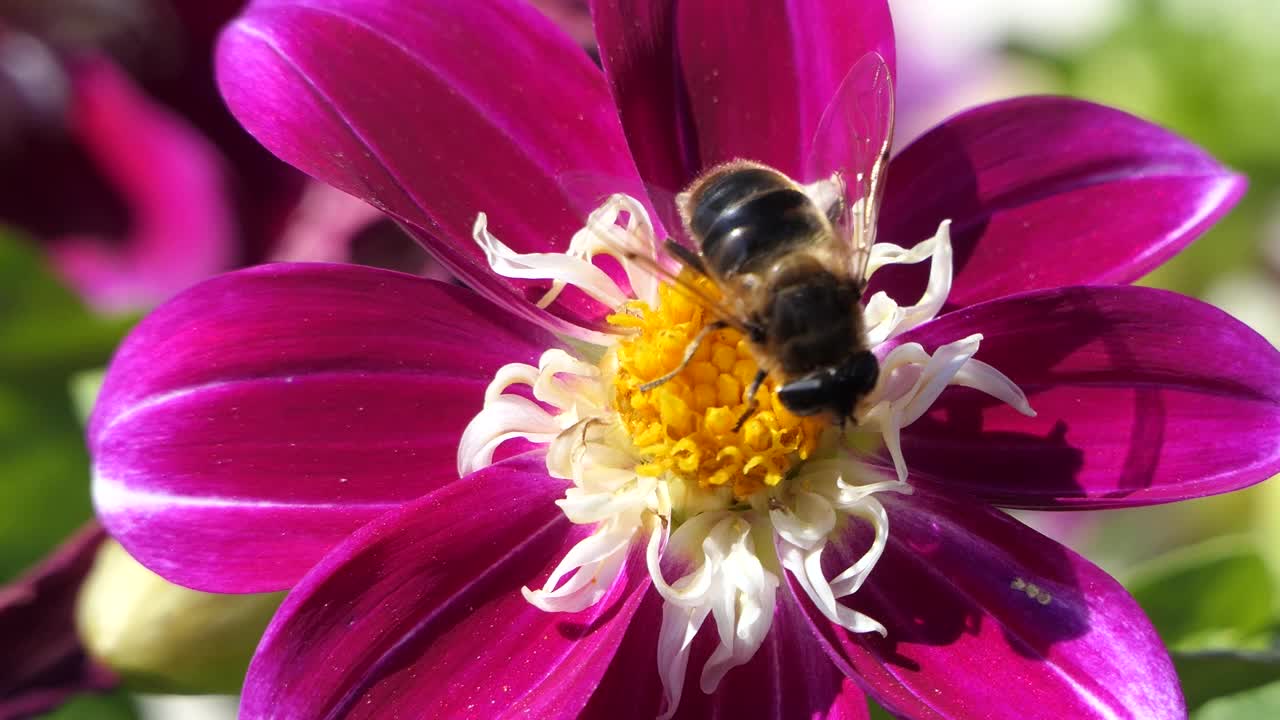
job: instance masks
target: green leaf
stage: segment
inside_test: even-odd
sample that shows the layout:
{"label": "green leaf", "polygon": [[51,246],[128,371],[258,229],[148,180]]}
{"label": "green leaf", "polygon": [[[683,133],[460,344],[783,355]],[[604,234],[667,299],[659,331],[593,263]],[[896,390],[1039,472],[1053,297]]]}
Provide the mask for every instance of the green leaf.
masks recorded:
{"label": "green leaf", "polygon": [[138,714],[128,694],[123,691],[101,695],[82,695],[74,698],[55,710],[43,716],[47,720],[136,720]]}
{"label": "green leaf", "polygon": [[[1232,696],[1270,684],[1280,682],[1280,648],[1260,651],[1215,650],[1173,653],[1173,659],[1179,675],[1189,711],[1209,705],[1218,698]],[[1266,716],[1269,720],[1280,716],[1278,713]]]}
{"label": "green leaf", "polygon": [[1280,717],[1280,682],[1275,682],[1252,690],[1216,699],[1206,704],[1192,715],[1193,720],[1273,720]]}
{"label": "green leaf", "polygon": [[869,720],[893,720],[893,716],[868,696],[867,701],[869,713]]}
{"label": "green leaf", "polygon": [[28,567],[90,517],[88,457],[84,445],[83,430],[72,403],[68,386],[74,374],[105,365],[129,324],[128,319],[105,319],[93,314],[47,270],[36,250],[0,230],[0,582]]}
{"label": "green leaf", "polygon": [[1215,539],[1205,543],[1176,551],[1146,566],[1127,583],[1128,588],[1147,613],[1166,644],[1176,651],[1221,650],[1260,650],[1268,648],[1269,630],[1275,623],[1275,594],[1266,564],[1251,538],[1241,536]]}

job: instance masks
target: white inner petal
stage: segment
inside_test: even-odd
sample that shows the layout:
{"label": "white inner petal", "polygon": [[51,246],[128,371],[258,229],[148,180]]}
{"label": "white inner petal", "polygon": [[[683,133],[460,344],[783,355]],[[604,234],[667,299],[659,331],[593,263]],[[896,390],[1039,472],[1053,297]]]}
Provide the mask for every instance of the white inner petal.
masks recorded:
{"label": "white inner petal", "polygon": [[[574,235],[566,253],[518,253],[503,243],[488,230],[486,213],[479,213],[473,228],[473,239],[483,251],[492,270],[503,277],[528,280],[552,280],[552,288],[536,303],[539,308],[547,308],[571,284],[603,304],[615,309],[634,297],[652,303],[656,301],[659,280],[653,273],[631,261],[629,255],[656,261],[656,236],[649,214],[641,203],[627,195],[615,194],[589,216],[586,225]],[[621,264],[631,289],[629,293],[591,260],[601,254],[613,257]],[[625,223],[618,224],[625,216]]]}
{"label": "white inner petal", "polygon": [[664,684],[665,708],[662,718],[672,717],[679,702],[692,640],[709,614],[714,620],[719,643],[702,669],[700,688],[707,693],[713,692],[728,671],[750,660],[763,642],[772,624],[779,578],[764,567],[753,543],[751,518],[741,512],[717,511],[696,516],[671,534],[662,553],[667,563],[677,563],[690,569],[670,585],[664,579],[658,552],[659,534],[652,535],[648,550],[651,579],[666,601],[659,641],[659,671]]}
{"label": "white inner petal", "polygon": [[638,512],[633,519],[620,514],[600,525],[595,532],[575,545],[565,556],[540,590],[533,591],[526,587],[521,589],[525,599],[531,604],[545,611],[578,612],[596,603],[609,591],[623,566],[633,541],[640,527]]}
{"label": "white inner petal", "polygon": [[553,280],[553,290],[538,303],[538,307],[547,307],[566,284],[572,284],[596,300],[610,307],[618,307],[630,298],[605,272],[586,259],[562,253],[518,253],[492,235],[487,228],[487,216],[480,212],[473,229],[473,238],[485,254],[487,262],[495,273],[504,277],[527,280]]}
{"label": "white inner petal", "polygon": [[[491,465],[496,448],[508,440],[521,438],[540,443],[552,443],[568,429],[586,418],[607,414],[607,392],[596,366],[578,360],[561,349],[550,349],[540,357],[538,369],[523,363],[508,364],[499,369],[486,389],[484,407],[464,430],[459,442],[457,469],[461,477]],[[506,392],[517,384],[530,387],[535,399],[554,408],[554,413],[526,397]],[[555,471],[549,462],[549,470]]]}
{"label": "white inner petal", "polygon": [[982,391],[1007,403],[1025,415],[1035,416],[1025,395],[1012,381],[989,365],[973,360],[982,338],[979,333],[942,346],[930,356],[919,343],[905,343],[892,349],[881,362],[881,374],[877,387],[864,403],[869,407],[862,419],[862,427],[879,431],[892,458],[900,481],[907,480],[907,468],[900,441],[900,431],[921,417],[937,399],[948,385],[962,385]]}
{"label": "white inner petal", "polygon": [[[876,632],[883,635],[886,631],[879,622],[842,604],[838,600],[856,592],[870,574],[883,553],[888,537],[888,515],[873,493],[888,491],[910,494],[911,488],[903,482],[881,480],[850,457],[805,464],[792,480],[795,485],[809,489],[797,493],[790,503],[784,501],[770,511],[771,522],[778,531],[775,541],[779,559],[826,618],[853,632]],[[862,556],[835,577],[828,580],[822,569],[822,555],[833,532],[840,532],[847,522],[866,522],[874,531],[873,543]],[[806,525],[812,525],[809,531],[797,529]]]}
{"label": "white inner petal", "polygon": [[903,307],[881,290],[868,299],[864,313],[869,343],[873,346],[880,344],[934,318],[941,310],[950,292],[953,278],[953,255],[950,233],[950,220],[943,220],[933,237],[919,243],[909,250],[887,243],[878,243],[872,246],[866,277],[870,278],[875,271],[893,264],[914,264],[931,257],[930,274],[926,289],[915,305]]}

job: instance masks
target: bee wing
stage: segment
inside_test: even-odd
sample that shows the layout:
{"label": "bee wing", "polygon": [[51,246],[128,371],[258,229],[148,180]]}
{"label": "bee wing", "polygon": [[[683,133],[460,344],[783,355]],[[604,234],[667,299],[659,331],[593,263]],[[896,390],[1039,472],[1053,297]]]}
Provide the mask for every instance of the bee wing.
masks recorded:
{"label": "bee wing", "polygon": [[748,321],[742,311],[725,302],[726,297],[737,297],[737,293],[717,282],[702,266],[700,256],[694,254],[681,244],[670,238],[663,243],[662,252],[680,267],[685,268],[699,276],[708,280],[718,289],[717,293],[710,292],[686,274],[671,269],[656,259],[642,254],[628,253],[626,259],[650,272],[667,284],[702,306],[718,320],[750,337],[758,335],[752,323]]}
{"label": "bee wing", "polygon": [[819,122],[806,167],[809,192],[829,213],[839,240],[836,252],[843,254],[849,274],[863,284],[871,247],[874,243],[878,216],[893,133],[894,111],[893,81],[884,58],[876,51],[862,57],[845,76]]}
{"label": "bee wing", "polygon": [[[558,180],[584,221],[614,193],[625,192],[641,202],[652,215],[655,211],[662,226],[655,226],[656,231],[666,230],[668,237],[653,250],[621,239],[625,234],[593,233],[601,243],[610,247],[616,255],[637,266],[705,308],[718,320],[745,334],[751,334],[751,324],[742,312],[724,300],[738,295],[730,288],[724,288],[706,270],[696,246],[684,234],[678,210],[676,193],[631,179],[608,178],[596,173],[576,172],[562,174]],[[719,292],[710,292],[687,274],[680,272],[684,268],[710,282]]]}

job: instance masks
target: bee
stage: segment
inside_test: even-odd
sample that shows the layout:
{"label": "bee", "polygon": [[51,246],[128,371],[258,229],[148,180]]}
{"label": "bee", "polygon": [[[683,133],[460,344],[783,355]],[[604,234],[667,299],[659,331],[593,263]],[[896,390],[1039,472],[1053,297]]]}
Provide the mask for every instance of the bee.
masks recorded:
{"label": "bee", "polygon": [[862,309],[865,279],[892,137],[892,83],[884,60],[873,52],[858,62],[845,78],[819,124],[807,169],[817,181],[805,186],[772,167],[742,159],[710,168],[675,198],[688,243],[666,240],[665,251],[689,270],[710,280],[719,293],[707,293],[683,275],[667,272],[666,278],[708,307],[716,318],[690,342],[678,367],[641,387],[649,390],[674,378],[692,359],[700,343],[717,329],[736,328],[749,340],[760,369],[746,393],[747,409],[737,422],[739,429],[759,405],[755,396],[770,373],[778,386],[777,399],[791,412],[805,417],[825,413],[841,424],[855,420],[859,402],[875,389],[880,368],[867,340]]}

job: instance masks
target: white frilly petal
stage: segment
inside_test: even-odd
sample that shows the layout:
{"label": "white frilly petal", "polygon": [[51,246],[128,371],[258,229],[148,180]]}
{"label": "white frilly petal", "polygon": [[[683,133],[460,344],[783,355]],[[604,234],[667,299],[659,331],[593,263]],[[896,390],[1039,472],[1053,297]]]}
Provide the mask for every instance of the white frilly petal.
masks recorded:
{"label": "white frilly petal", "polygon": [[1035,417],[1036,413],[1030,405],[1024,392],[1005,375],[987,363],[971,358],[961,368],[953,379],[952,384],[968,387],[982,392],[1006,403],[1025,416]]}
{"label": "white frilly petal", "polygon": [[973,359],[983,337],[979,333],[939,347],[930,355],[917,343],[905,343],[892,349],[881,362],[881,373],[878,385],[864,403],[869,409],[863,414],[862,427],[879,430],[892,459],[900,482],[907,479],[907,468],[900,441],[900,431],[921,417],[937,399],[948,385],[962,385],[979,390],[1010,404],[1024,414],[1034,415],[1023,392],[1008,378],[991,366]]}
{"label": "white frilly petal", "polygon": [[574,285],[594,299],[610,307],[618,307],[631,298],[608,275],[588,260],[564,253],[519,253],[504,244],[488,231],[486,213],[479,213],[473,228],[473,238],[484,253],[491,268],[498,275],[514,279],[533,280],[553,280],[553,289],[538,303],[538,307],[547,307],[566,284]]}
{"label": "white frilly petal", "polygon": [[[537,368],[521,363],[512,363],[500,368],[486,389],[484,406],[465,428],[459,443],[457,466],[460,477],[490,465],[497,447],[511,439],[522,438],[539,443],[551,443],[585,418],[605,413],[607,395],[597,366],[576,359],[560,348],[543,352]],[[505,394],[514,385],[530,386],[536,400],[551,406],[555,413],[523,395]]]}
{"label": "white frilly petal", "polygon": [[660,534],[651,535],[648,551],[649,568],[655,587],[664,598],[664,620],[659,639],[659,673],[663,680],[666,709],[662,717],[671,717],[678,703],[688,660],[689,643],[709,614],[715,621],[719,644],[702,669],[699,685],[704,692],[713,692],[728,671],[750,660],[763,642],[772,623],[779,579],[765,568],[756,551],[752,534],[752,522],[742,512],[712,511],[691,519],[671,534],[663,554],[669,564],[687,567],[688,572],[673,583],[666,583],[659,558]]}
{"label": "white frilly petal", "polygon": [[[536,305],[541,308],[548,307],[568,285],[573,285],[603,304],[616,309],[634,297],[652,304],[656,301],[659,280],[650,270],[632,261],[635,255],[656,262],[656,235],[648,213],[642,204],[630,196],[616,193],[589,216],[584,227],[573,235],[566,253],[517,253],[487,230],[487,216],[480,212],[473,229],[473,238],[483,251],[492,270],[499,275],[515,279],[552,280],[552,287]],[[615,258],[622,266],[630,287],[630,293],[593,263],[593,258],[603,254]]]}
{"label": "white frilly petal", "polygon": [[925,240],[908,250],[892,244],[878,243],[872,247],[867,277],[880,268],[894,264],[914,264],[931,257],[930,274],[926,289],[915,305],[903,307],[882,291],[874,294],[868,301],[864,313],[868,340],[873,347],[934,318],[942,308],[949,294],[953,279],[953,254],[950,235],[950,220],[944,220],[932,238]]}
{"label": "white frilly petal", "polygon": [[[522,588],[523,595],[529,603],[542,610],[550,612],[578,612],[598,602],[610,589],[624,564],[633,540],[639,529],[638,513],[634,522],[629,523],[624,520],[600,525],[596,532],[580,541],[567,553],[541,589],[534,591],[526,587]],[[560,584],[567,576],[568,580]]]}
{"label": "white frilly petal", "polygon": [[[806,463],[791,481],[795,486],[807,488],[788,498],[776,500],[770,511],[770,519],[775,529],[775,545],[781,565],[789,571],[814,604],[827,618],[853,632],[886,632],[879,622],[838,602],[842,598],[858,591],[878,562],[887,543],[889,524],[887,513],[874,494],[880,492],[911,493],[911,487],[902,482],[881,479],[881,475],[848,456],[839,456],[835,458]],[[832,533],[841,531],[844,522],[865,522],[875,531],[872,544],[860,559],[829,580],[823,572],[822,555]]]}
{"label": "white frilly petal", "polygon": [[540,443],[551,442],[561,432],[556,419],[536,403],[524,397],[503,395],[486,404],[482,410],[466,427],[459,441],[457,460],[457,470],[460,477],[470,474],[491,464],[496,450],[502,443],[512,439],[521,438]]}
{"label": "white frilly petal", "polygon": [[826,498],[811,492],[798,492],[795,497],[792,507],[785,512],[774,510],[770,514],[775,532],[786,541],[798,547],[810,549],[825,541],[826,536],[834,529],[837,519],[835,508]]}

